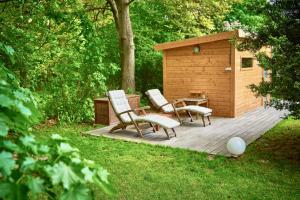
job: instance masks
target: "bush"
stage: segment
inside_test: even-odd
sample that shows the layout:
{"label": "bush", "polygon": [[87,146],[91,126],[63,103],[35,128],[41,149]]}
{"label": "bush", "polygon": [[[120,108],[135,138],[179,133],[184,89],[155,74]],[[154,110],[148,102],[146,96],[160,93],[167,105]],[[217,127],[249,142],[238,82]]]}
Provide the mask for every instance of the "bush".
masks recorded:
{"label": "bush", "polygon": [[[92,161],[81,158],[77,149],[70,146],[66,141],[66,139],[57,134],[53,134],[48,141],[41,142],[36,140],[34,136],[30,133],[31,126],[39,121],[39,116],[36,106],[36,102],[30,91],[19,86],[19,82],[15,77],[4,65],[3,59],[0,62],[0,192],[0,198],[12,200],[36,198],[43,194],[46,198],[55,199],[73,200],[76,199],[93,199],[93,193],[89,186],[94,184],[107,193],[111,193],[111,187],[108,180],[109,173],[103,168],[97,165]],[[6,59],[14,64],[12,47],[1,44],[2,49],[10,49],[2,54],[2,58],[6,55]]]}

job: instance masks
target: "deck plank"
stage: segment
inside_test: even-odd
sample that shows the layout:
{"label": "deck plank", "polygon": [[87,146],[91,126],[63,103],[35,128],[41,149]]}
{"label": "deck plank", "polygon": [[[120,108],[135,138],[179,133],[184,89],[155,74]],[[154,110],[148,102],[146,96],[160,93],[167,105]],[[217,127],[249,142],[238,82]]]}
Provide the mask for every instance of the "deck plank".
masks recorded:
{"label": "deck plank", "polygon": [[109,126],[102,128],[85,132],[86,134],[90,134],[96,136],[102,136],[117,139],[140,143],[145,143],[175,147],[183,148],[213,154],[219,154],[227,156],[230,156],[226,148],[227,141],[231,138],[236,136],[244,139],[247,145],[248,145],[263,135],[267,131],[278,123],[282,118],[286,112],[276,110],[273,108],[259,108],[236,118],[230,118],[212,117],[212,125],[203,127],[201,120],[191,123],[186,122],[183,126],[176,128],[177,136],[167,140],[166,134],[161,130],[156,133],[151,132],[151,128],[144,130],[144,137],[140,138],[132,126],[128,127],[127,130],[123,130],[117,131],[111,134],[107,132],[113,127]]}
{"label": "deck plank", "polygon": [[247,144],[247,141],[245,137],[242,136],[253,133],[255,134],[259,134],[259,132],[260,128],[264,127],[266,123],[266,120],[270,120],[268,118],[270,113],[262,113],[256,118],[255,118],[244,120],[247,121],[242,123],[240,122],[238,123],[231,127],[233,128],[229,129],[227,129],[233,132],[230,134],[225,134],[216,141],[212,141],[214,142],[208,146],[204,151],[211,153],[214,153],[214,150],[219,147],[222,146],[224,146],[224,142],[226,144],[228,140],[232,137],[237,136],[243,138]]}

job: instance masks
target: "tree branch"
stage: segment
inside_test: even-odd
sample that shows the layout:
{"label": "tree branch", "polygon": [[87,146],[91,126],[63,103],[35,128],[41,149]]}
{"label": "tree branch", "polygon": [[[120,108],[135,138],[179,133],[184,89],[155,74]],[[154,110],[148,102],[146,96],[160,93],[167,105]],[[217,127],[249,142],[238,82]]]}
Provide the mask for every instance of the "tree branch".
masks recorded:
{"label": "tree branch", "polygon": [[129,6],[131,3],[135,1],[136,0],[130,0],[128,3]]}
{"label": "tree branch", "polygon": [[12,1],[15,1],[13,0],[0,0],[0,3],[4,3]]}
{"label": "tree branch", "polygon": [[104,6],[98,7],[94,7],[87,5],[87,9],[85,10],[90,11],[102,11],[103,13],[107,10],[109,5],[107,1],[106,4]]}
{"label": "tree branch", "polygon": [[107,1],[109,4],[111,8],[111,10],[113,14],[116,26],[117,26],[117,29],[119,29],[119,19],[118,10],[115,0],[107,0]]}
{"label": "tree branch", "polygon": [[86,5],[86,11],[88,12],[92,12],[96,11],[96,14],[94,16],[94,21],[97,21],[99,15],[101,12],[103,16],[105,12],[105,11],[109,10],[109,4],[107,1],[106,4],[104,6],[98,7],[94,7],[91,5]]}

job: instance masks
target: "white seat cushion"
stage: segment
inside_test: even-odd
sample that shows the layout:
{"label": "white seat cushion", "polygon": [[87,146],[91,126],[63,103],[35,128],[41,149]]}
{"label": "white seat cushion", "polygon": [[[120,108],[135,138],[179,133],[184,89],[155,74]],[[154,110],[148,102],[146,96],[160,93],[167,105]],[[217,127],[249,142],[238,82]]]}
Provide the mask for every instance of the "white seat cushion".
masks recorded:
{"label": "white seat cushion", "polygon": [[[171,128],[174,128],[180,125],[180,123],[170,118],[164,116],[149,114],[150,115],[139,116],[134,113],[135,112],[130,112],[130,114],[133,120],[143,122],[141,121],[148,122],[149,122],[160,125],[162,127],[167,129]],[[109,98],[116,113],[120,113],[131,109],[124,91],[122,90],[116,90],[114,91],[109,91],[108,94]],[[122,122],[128,123],[132,122],[132,121],[128,113],[123,113],[125,114],[120,115]]]}
{"label": "white seat cushion", "polygon": [[212,109],[200,106],[193,105],[189,105],[187,106],[176,108],[177,111],[187,110],[188,111],[198,113],[202,115],[207,116],[211,115],[212,111]]}
{"label": "white seat cushion", "polygon": [[[158,89],[152,89],[150,90],[149,90],[145,93],[148,95],[151,102],[155,107],[159,108],[163,105],[167,103],[168,103],[168,102],[161,93]],[[170,113],[174,112],[174,109],[172,105],[170,104],[163,106],[162,109],[165,113]]]}
{"label": "white seat cushion", "polygon": [[[169,103],[168,102],[161,93],[158,89],[151,89],[150,91],[149,89],[146,93],[149,97],[150,100],[154,106],[158,108],[167,103]],[[190,106],[187,106],[176,108],[177,111],[187,110],[188,111],[198,113],[202,115],[207,116],[211,115],[212,111],[212,109],[200,106],[192,105],[188,105]],[[170,104],[167,105],[162,107],[162,110],[166,113],[173,113],[174,111],[174,109],[172,105]]]}
{"label": "white seat cushion", "polygon": [[[131,110],[129,103],[124,91],[122,90],[116,90],[112,91],[109,91],[108,94],[109,97],[111,102],[114,109],[117,114],[126,111]],[[130,122],[131,120],[128,114],[127,113],[123,113],[125,114],[120,115],[121,120],[124,122]],[[137,115],[135,113],[131,112],[130,113],[133,118],[137,117]]]}
{"label": "white seat cushion", "polygon": [[143,121],[150,122],[154,124],[157,124],[166,129],[169,129],[177,127],[181,124],[177,121],[167,117],[153,114],[149,114],[147,115],[141,116],[137,116],[136,121]]}

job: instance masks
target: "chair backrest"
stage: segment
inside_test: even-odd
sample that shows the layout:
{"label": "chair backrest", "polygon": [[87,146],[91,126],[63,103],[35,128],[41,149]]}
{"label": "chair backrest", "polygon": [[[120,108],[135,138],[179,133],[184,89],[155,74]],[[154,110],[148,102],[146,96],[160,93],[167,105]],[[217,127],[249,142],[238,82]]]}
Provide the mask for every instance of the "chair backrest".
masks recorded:
{"label": "chair backrest", "polygon": [[[131,110],[129,103],[124,91],[122,90],[112,90],[114,91],[109,91],[107,94],[108,97],[110,102],[111,102],[113,109],[116,114],[118,114],[125,111]],[[127,113],[123,113],[125,114],[120,115],[119,120],[121,120],[123,122],[130,122],[131,120],[128,114]],[[131,112],[130,113],[133,118],[136,117],[135,113]]]}
{"label": "chair backrest", "polygon": [[[160,107],[168,102],[158,89],[151,89],[146,92],[146,94],[149,98],[151,102],[156,108],[160,108]],[[174,112],[174,109],[171,104],[167,104],[169,105],[166,105],[161,108],[164,112],[168,113],[170,112]]]}

